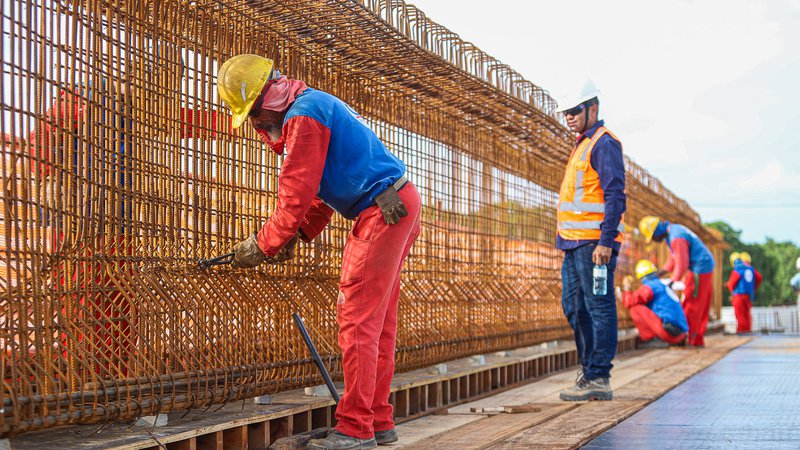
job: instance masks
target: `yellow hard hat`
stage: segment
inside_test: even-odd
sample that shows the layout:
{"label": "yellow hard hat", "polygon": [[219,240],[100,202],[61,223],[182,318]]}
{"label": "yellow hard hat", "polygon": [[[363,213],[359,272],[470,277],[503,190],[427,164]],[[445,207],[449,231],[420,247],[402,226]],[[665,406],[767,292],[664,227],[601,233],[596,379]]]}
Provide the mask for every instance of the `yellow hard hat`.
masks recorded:
{"label": "yellow hard hat", "polygon": [[751,263],[751,257],[749,253],[747,252],[741,252],[739,255],[743,262],[748,263],[748,264]]}
{"label": "yellow hard hat", "polygon": [[645,259],[642,259],[637,262],[635,269],[637,279],[641,279],[646,276],[650,274],[655,273],[657,270],[656,266],[650,261]]}
{"label": "yellow hard hat", "polygon": [[639,230],[645,239],[648,244],[652,240],[655,230],[661,220],[657,217],[653,216],[645,216],[640,220],[639,225]]}
{"label": "yellow hard hat", "polygon": [[220,67],[217,77],[217,86],[220,97],[231,109],[233,116],[232,128],[238,128],[244,123],[253,105],[271,76],[274,64],[273,60],[252,54],[242,54],[230,58]]}
{"label": "yellow hard hat", "polygon": [[732,252],[730,255],[729,259],[731,266],[733,266],[736,260],[742,259],[741,256],[742,255],[738,252]]}

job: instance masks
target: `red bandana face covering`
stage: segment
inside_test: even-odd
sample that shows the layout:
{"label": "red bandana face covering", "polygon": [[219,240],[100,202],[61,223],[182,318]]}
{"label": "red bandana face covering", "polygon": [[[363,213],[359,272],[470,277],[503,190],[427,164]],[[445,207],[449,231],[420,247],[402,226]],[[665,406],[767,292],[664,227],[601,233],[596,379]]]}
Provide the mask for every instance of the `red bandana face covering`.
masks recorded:
{"label": "red bandana face covering", "polygon": [[254,128],[257,132],[267,144],[272,151],[279,155],[283,155],[285,144],[285,140],[281,134],[276,140],[272,138],[280,131],[277,125],[270,125],[265,127],[261,127],[253,123]]}
{"label": "red bandana face covering", "polygon": [[294,101],[297,95],[301,94],[308,86],[303,82],[298,80],[289,79],[285,76],[281,76],[270,82],[260,105],[261,110],[257,116],[252,122],[255,129],[267,143],[271,150],[277,154],[282,155],[284,151],[285,142],[280,129],[284,115]]}
{"label": "red bandana face covering", "polygon": [[271,150],[275,153],[279,155],[281,155],[284,153],[285,143],[283,136],[281,136],[278,140],[274,142],[270,140],[267,143]]}
{"label": "red bandana face covering", "polygon": [[300,95],[308,86],[301,80],[288,79],[285,75],[280,77],[269,82],[269,86],[262,100],[261,107],[263,109],[274,111],[286,111],[294,101],[297,95]]}

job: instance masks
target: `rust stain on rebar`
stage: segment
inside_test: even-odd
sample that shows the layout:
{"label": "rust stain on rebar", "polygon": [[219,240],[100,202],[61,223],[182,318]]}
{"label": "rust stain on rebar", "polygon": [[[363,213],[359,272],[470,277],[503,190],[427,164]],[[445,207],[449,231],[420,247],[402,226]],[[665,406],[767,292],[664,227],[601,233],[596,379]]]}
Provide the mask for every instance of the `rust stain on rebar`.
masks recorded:
{"label": "rust stain on rebar", "polygon": [[[249,270],[197,269],[197,260],[222,254],[261,225],[275,207],[279,161],[249,128],[232,133],[228,113],[216,97],[215,74],[222,60],[245,51],[273,57],[282,72],[337,95],[362,113],[388,148],[404,160],[423,200],[423,230],[407,262],[403,276],[397,349],[398,370],[407,370],[467,355],[517,347],[572,335],[560,307],[560,252],[554,248],[556,192],[573,142],[546,91],[400,0],[328,1],[13,1],[5,3],[1,30],[11,45],[3,54],[2,135],[2,177],[0,229],[0,379],[2,383],[1,436],[64,424],[103,421],[216,404],[321,382],[290,317],[299,310],[334,376],[341,375],[335,308],[341,251],[350,223],[339,216],[314,243],[300,245],[299,257],[289,264]],[[721,240],[703,228],[698,215],[645,170],[628,159],[628,224],[649,213],[691,226],[721,256]],[[663,260],[664,248],[649,248],[628,231],[618,271],[627,274],[640,256]],[[619,326],[631,326],[623,310]],[[715,311],[722,297],[715,291]]]}

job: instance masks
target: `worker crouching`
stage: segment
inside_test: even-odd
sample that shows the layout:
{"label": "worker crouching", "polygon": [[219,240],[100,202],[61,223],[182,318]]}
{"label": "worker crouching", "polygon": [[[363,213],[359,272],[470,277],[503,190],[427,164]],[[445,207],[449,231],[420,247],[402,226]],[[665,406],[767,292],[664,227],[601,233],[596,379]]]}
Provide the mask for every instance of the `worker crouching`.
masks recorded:
{"label": "worker crouching", "polygon": [[234,128],[238,128],[249,117],[253,126],[274,152],[285,155],[279,177],[278,202],[272,215],[257,233],[236,246],[233,266],[254,267],[264,262],[282,262],[292,257],[297,237],[309,243],[325,228],[334,211],[355,222],[344,246],[337,304],[338,341],[342,351],[345,389],[336,411],[337,426],[325,439],[311,441],[309,449],[362,449],[397,440],[393,419],[393,407],[389,402],[390,386],[395,366],[395,347],[401,267],[419,233],[420,198],[416,189],[405,177],[405,165],[387,149],[358,113],[333,95],[309,87],[301,81],[288,79],[273,69],[273,61],[256,55],[238,55],[226,61],[219,70],[218,79],[219,96],[232,108]]}
{"label": "worker crouching", "polygon": [[622,283],[623,295],[622,300],[623,304],[629,311],[631,317],[639,333],[640,338],[645,344],[663,343],[673,345],[681,344],[686,339],[689,328],[685,315],[678,297],[670,287],[663,284],[658,277],[656,267],[650,260],[640,260],[637,264],[635,270],[637,279],[641,280],[642,285],[631,293],[632,278],[628,276],[624,278]]}
{"label": "worker crouching", "polygon": [[695,347],[705,347],[704,337],[708,322],[713,288],[713,273],[715,262],[712,254],[702,241],[691,230],[679,224],[674,224],[654,216],[646,216],[639,222],[639,229],[647,243],[665,241],[670,251],[670,256],[663,265],[659,275],[665,275],[670,274],[671,283],[684,280],[688,281],[688,272],[693,273],[692,282],[688,282],[684,291],[684,298],[683,307],[689,328],[688,345]]}

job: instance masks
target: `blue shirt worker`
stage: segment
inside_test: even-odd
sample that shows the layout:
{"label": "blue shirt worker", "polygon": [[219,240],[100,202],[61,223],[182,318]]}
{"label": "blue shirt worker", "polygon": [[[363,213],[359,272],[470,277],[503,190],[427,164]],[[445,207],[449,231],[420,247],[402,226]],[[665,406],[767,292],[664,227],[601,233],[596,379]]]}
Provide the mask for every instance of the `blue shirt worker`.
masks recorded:
{"label": "blue shirt worker", "polygon": [[[790,285],[800,296],[800,256],[796,261],[796,268],[798,271],[790,280]],[[799,295],[798,300],[800,304],[800,297]]]}
{"label": "blue shirt worker", "polygon": [[676,282],[682,279],[688,281],[691,277],[693,283],[686,282],[683,305],[685,315],[689,324],[689,333],[687,344],[693,347],[704,347],[704,336],[707,325],[713,291],[713,274],[715,263],[712,253],[693,231],[682,225],[672,223],[654,216],[645,216],[640,220],[639,229],[647,243],[665,241],[670,251],[670,256],[662,266],[662,274],[671,273],[671,281]]}
{"label": "blue shirt worker", "polygon": [[641,279],[642,285],[636,290],[631,293],[631,278],[626,276],[623,282],[623,304],[629,311],[631,317],[639,333],[640,339],[646,343],[660,340],[667,344],[677,345],[683,342],[687,338],[688,324],[680,300],[672,289],[662,283],[658,277],[656,266],[650,260],[641,260],[636,263],[635,271],[637,279]]}
{"label": "blue shirt worker", "polygon": [[221,66],[218,76],[218,91],[233,113],[233,127],[238,128],[248,119],[274,153],[285,154],[279,176],[278,201],[272,215],[256,233],[234,247],[233,267],[250,268],[260,264],[286,261],[293,256],[293,248],[297,238],[310,242],[325,228],[333,212],[355,221],[344,246],[337,304],[338,341],[342,352],[345,389],[335,413],[337,424],[327,438],[312,440],[307,448],[316,450],[366,449],[398,440],[389,397],[394,369],[400,275],[403,263],[420,231],[420,198],[416,189],[405,177],[405,165],[387,149],[358,113],[334,95],[308,87],[304,82],[281,76],[273,67],[273,61],[257,55],[244,54],[232,57]]}
{"label": "blue shirt worker", "polygon": [[[613,291],[615,267],[622,239],[622,219],[626,208],[625,173],[621,143],[598,119],[599,106],[598,89],[588,80],[577,96],[561,105],[569,128],[577,134],[576,144],[569,159],[559,193],[556,246],[565,253],[561,272],[562,282],[562,309],[573,330],[579,358],[582,367],[575,384],[559,394],[564,401],[611,400],[613,395],[609,380],[612,363],[617,347],[617,310]],[[593,267],[605,264],[607,272],[605,295],[593,294]]]}
{"label": "blue shirt worker", "polygon": [[735,315],[737,322],[737,333],[747,333],[751,331],[752,327],[752,317],[751,310],[755,295],[755,291],[759,288],[763,278],[759,271],[752,267],[749,253],[745,252],[733,252],[730,256],[730,261],[732,266],[732,270],[726,286],[732,294],[731,302],[733,306]]}

